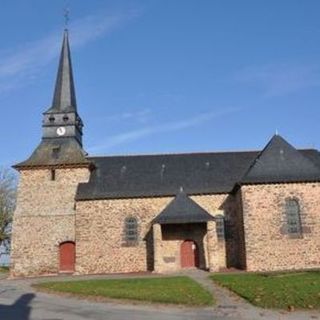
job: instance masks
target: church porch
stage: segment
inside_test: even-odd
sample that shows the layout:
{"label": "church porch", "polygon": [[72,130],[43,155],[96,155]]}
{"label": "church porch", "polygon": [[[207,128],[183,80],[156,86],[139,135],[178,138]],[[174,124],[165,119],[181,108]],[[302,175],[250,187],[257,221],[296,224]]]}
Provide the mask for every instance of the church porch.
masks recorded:
{"label": "church porch", "polygon": [[174,272],[186,268],[197,268],[212,271],[219,271],[220,268],[225,268],[226,264],[226,250],[224,241],[219,241],[217,233],[217,222],[215,217],[210,214],[190,198],[182,190],[177,195],[158,216],[154,219],[153,230],[154,272]]}
{"label": "church porch", "polygon": [[154,271],[159,273],[168,272],[175,272],[185,268],[197,268],[214,272],[226,267],[225,260],[225,245],[219,242],[216,233],[216,225],[214,221],[207,221],[209,222],[195,223],[173,224],[153,224],[153,231],[154,257]]}

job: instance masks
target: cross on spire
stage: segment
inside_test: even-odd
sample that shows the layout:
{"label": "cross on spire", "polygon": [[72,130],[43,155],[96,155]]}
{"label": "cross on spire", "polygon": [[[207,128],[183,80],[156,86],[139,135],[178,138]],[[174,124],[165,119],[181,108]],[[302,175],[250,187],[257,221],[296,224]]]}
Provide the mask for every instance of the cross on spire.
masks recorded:
{"label": "cross on spire", "polygon": [[64,19],[65,30],[66,29],[68,28],[68,26],[70,18],[70,11],[68,7],[67,6],[64,10],[64,15],[63,13]]}

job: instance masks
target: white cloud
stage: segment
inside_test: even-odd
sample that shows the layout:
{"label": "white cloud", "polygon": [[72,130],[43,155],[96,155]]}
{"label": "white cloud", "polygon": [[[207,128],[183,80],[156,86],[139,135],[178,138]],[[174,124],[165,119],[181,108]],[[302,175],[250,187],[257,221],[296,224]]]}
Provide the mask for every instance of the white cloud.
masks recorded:
{"label": "white cloud", "polygon": [[210,120],[235,112],[239,110],[239,108],[227,108],[222,111],[214,112],[206,112],[190,118],[153,126],[147,126],[143,128],[122,133],[109,137],[103,142],[97,145],[88,148],[89,153],[103,152],[107,151],[113,148],[113,147],[135,141],[145,137],[161,133],[164,133],[178,131],[188,128],[197,126]]}
{"label": "white cloud", "polygon": [[149,108],[142,108],[144,109],[140,109],[131,111],[124,111],[120,113],[114,114],[109,115],[105,117],[100,117],[95,119],[95,121],[103,122],[105,124],[106,122],[110,123],[111,122],[113,123],[127,121],[134,121],[140,123],[146,123],[150,118],[152,114],[152,110]]}
{"label": "white cloud", "polygon": [[320,65],[304,64],[287,64],[270,64],[259,66],[249,67],[242,70],[235,76],[235,80],[240,83],[258,88],[262,92],[265,97],[281,96],[297,92],[307,88],[320,86]]}
{"label": "white cloud", "polygon": [[[26,43],[15,49],[0,53],[0,92],[11,90],[24,84],[37,77],[39,70],[56,58],[60,52],[61,40],[61,31],[57,31],[44,38],[36,41]],[[141,11],[132,11],[123,12],[110,15],[102,13],[85,17],[74,21],[70,26],[70,30],[72,38],[72,48],[77,48],[85,45],[90,42],[111,32],[115,29],[125,24],[130,20],[140,15]]]}

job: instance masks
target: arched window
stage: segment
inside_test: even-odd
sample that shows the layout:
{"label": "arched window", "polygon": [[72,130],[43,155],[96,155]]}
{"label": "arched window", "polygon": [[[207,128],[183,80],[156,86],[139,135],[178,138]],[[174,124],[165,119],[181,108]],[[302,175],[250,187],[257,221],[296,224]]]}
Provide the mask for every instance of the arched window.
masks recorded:
{"label": "arched window", "polygon": [[286,217],[287,223],[287,228],[288,234],[301,234],[302,230],[301,226],[300,209],[299,202],[295,199],[286,199],[285,208]]}
{"label": "arched window", "polygon": [[130,216],[125,218],[124,235],[125,239],[124,239],[127,245],[133,245],[137,244],[138,240],[138,222],[136,217]]}
{"label": "arched window", "polygon": [[216,231],[218,240],[225,240],[225,228],[224,217],[222,215],[218,215],[215,217],[216,227]]}

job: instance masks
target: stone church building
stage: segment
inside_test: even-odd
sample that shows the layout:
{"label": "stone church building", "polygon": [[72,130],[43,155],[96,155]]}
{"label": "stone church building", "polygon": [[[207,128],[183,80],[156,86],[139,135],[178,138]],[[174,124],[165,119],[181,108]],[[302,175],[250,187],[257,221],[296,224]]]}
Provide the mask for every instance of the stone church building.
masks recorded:
{"label": "stone church building", "polygon": [[82,144],[83,121],[78,114],[67,30],[65,31],[52,105],[43,115],[43,135],[40,143],[28,159],[14,166],[20,173],[17,206],[13,221],[11,267],[12,276],[25,276],[71,272],[78,274],[141,272],[145,271],[170,272],[183,268],[196,267],[214,272],[228,268],[235,268],[251,271],[266,271],[320,268],[320,153],[314,149],[297,149],[278,135],[273,136],[263,150],[254,151],[122,156],[87,156]]}

